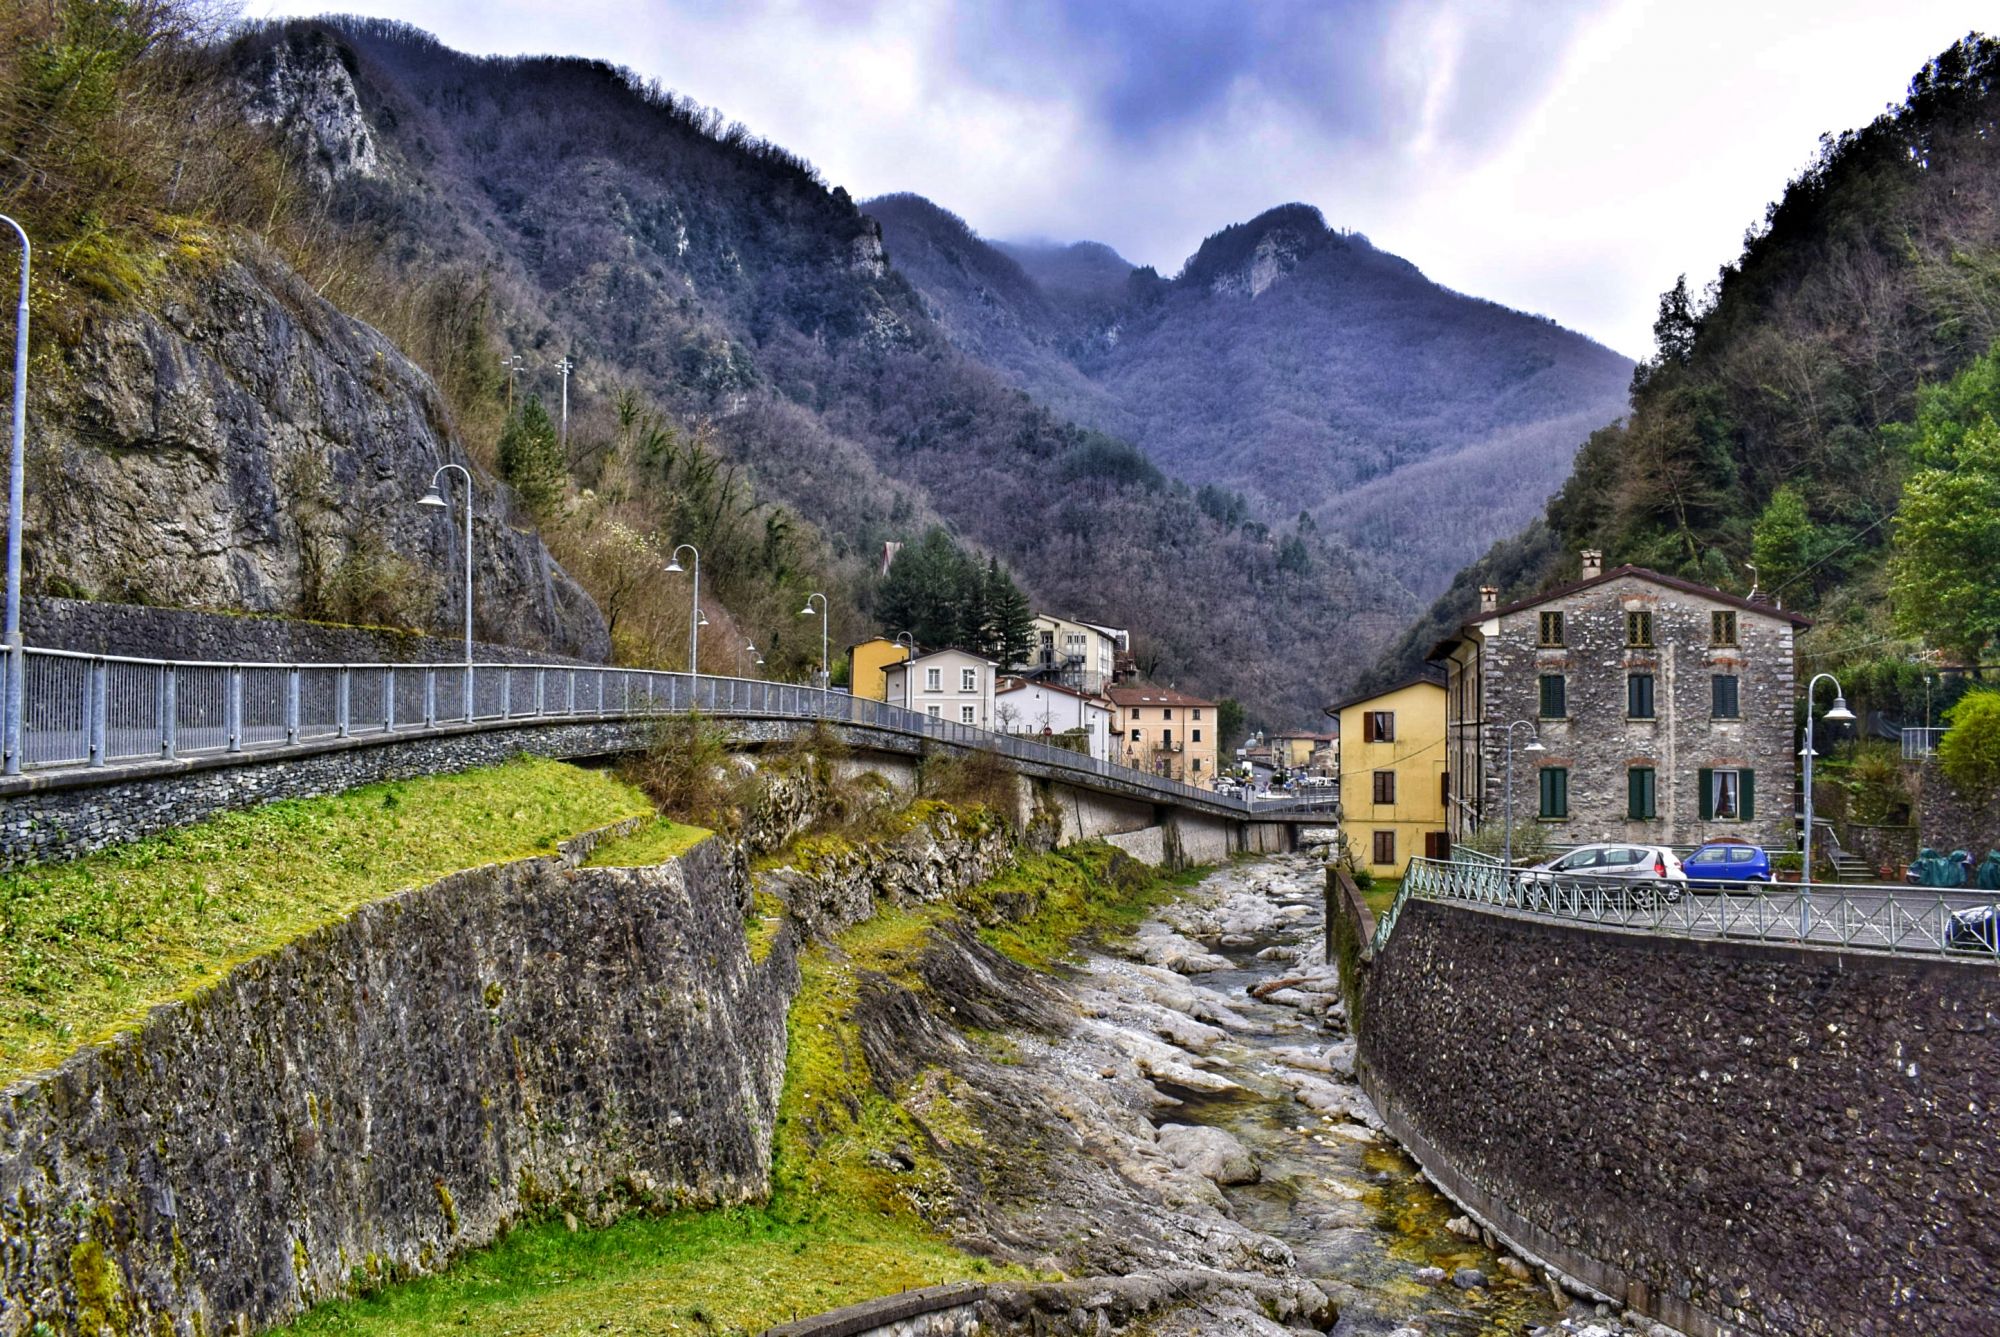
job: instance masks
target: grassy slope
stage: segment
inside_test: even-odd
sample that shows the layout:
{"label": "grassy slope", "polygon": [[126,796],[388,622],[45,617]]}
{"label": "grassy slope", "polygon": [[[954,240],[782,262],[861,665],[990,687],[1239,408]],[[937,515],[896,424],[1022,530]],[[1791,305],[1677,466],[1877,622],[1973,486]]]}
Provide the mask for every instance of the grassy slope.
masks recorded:
{"label": "grassy slope", "polygon": [[0,1081],[50,1066],[83,1044],[138,1023],[153,1006],[215,981],[234,963],[275,948],[370,901],[469,867],[554,852],[558,841],[653,809],[641,792],[605,773],[526,758],[466,773],[369,786],[330,798],[272,803],[78,860],[0,876]]}
{"label": "grassy slope", "polygon": [[585,861],[585,867],[641,867],[657,865],[678,856],[711,834],[708,830],[676,822],[666,817],[660,817],[627,835],[610,838],[599,843]]}
{"label": "grassy slope", "polygon": [[[370,1297],[322,1306],[284,1331],[309,1337],[331,1334],[410,1337],[451,1329],[497,1334],[718,1334],[743,1332],[905,1288],[956,1280],[1018,1274],[951,1249],[925,1225],[919,1205],[929,1191],[943,1188],[942,1169],[917,1150],[915,1170],[892,1174],[879,1153],[925,1147],[910,1125],[914,1110],[931,1135],[959,1142],[983,1135],[953,1113],[951,1075],[932,1069],[889,1098],[874,1089],[851,1017],[860,971],[874,971],[915,984],[909,965],[950,907],[930,906],[911,910],[887,909],[801,957],[801,986],[789,1018],[786,1081],[775,1138],[772,1199],[764,1206],[628,1220],[606,1230],[572,1232],[560,1221],[531,1227],[457,1265],[446,1275],[387,1288]],[[1190,878],[1142,869],[1103,846],[1026,858],[960,899],[965,910],[988,923],[981,936],[1027,965],[1044,966],[1064,953],[1080,932],[1128,928]]]}

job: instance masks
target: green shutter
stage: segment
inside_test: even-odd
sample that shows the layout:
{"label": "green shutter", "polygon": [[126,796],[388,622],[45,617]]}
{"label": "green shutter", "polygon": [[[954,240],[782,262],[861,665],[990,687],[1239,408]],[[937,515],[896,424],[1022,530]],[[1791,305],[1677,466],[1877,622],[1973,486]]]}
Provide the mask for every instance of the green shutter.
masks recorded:
{"label": "green shutter", "polygon": [[1754,770],[1744,769],[1739,772],[1740,780],[1740,815],[1743,820],[1750,820],[1754,818]]}
{"label": "green shutter", "polygon": [[1637,768],[1628,768],[1628,819],[1639,819],[1643,817],[1643,788],[1641,771]]}
{"label": "green shutter", "polygon": [[1712,786],[1713,772],[1711,768],[1703,768],[1698,771],[1699,805],[1699,818],[1705,822],[1714,818]]}

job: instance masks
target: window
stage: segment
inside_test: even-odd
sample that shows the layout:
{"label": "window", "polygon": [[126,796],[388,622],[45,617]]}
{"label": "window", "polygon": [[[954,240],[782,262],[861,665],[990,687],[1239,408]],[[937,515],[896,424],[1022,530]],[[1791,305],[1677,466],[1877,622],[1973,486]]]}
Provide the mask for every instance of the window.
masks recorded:
{"label": "window", "polygon": [[1450,840],[1447,832],[1426,832],[1425,837],[1425,858],[1442,861],[1450,858]]}
{"label": "window", "polygon": [[1394,804],[1396,800],[1396,776],[1394,771],[1383,770],[1372,772],[1373,790],[1373,803],[1380,805]]}
{"label": "window", "polygon": [[1635,609],[1626,613],[1627,645],[1635,647],[1650,647],[1653,643],[1652,612]]}
{"label": "window", "polygon": [[1628,769],[1628,820],[1652,820],[1656,818],[1656,770],[1650,767],[1636,767]]}
{"label": "window", "polygon": [[937,705],[931,705],[926,708],[928,716],[934,719],[941,718],[941,706]]}
{"label": "window", "polygon": [[1191,730],[1191,742],[1199,744],[1202,740],[1202,730],[1198,729]]}
{"label": "window", "polygon": [[1363,741],[1369,743],[1395,741],[1395,714],[1391,711],[1370,711],[1363,715]]}
{"label": "window", "polygon": [[1374,831],[1373,836],[1373,845],[1371,863],[1378,865],[1392,865],[1396,862],[1395,835],[1394,831]]}
{"label": "window", "polygon": [[1202,763],[1200,758],[1196,758],[1192,760],[1192,772],[1199,773],[1202,768]]}
{"label": "window", "polygon": [[941,680],[942,669],[935,667],[926,669],[926,679],[925,684],[926,690],[933,691],[941,690]]}
{"label": "window", "polygon": [[1740,719],[1739,678],[1733,675],[1716,675],[1712,677],[1712,716],[1721,719]]}
{"label": "window", "polygon": [[1568,769],[1561,767],[1545,767],[1539,771],[1539,789],[1540,793],[1539,816],[1544,819],[1562,820],[1567,818],[1568,795]]}
{"label": "window", "polygon": [[1752,820],[1754,816],[1754,772],[1749,769],[1703,769],[1698,772],[1700,795],[1700,816],[1702,820]]}
{"label": "window", "polygon": [[1192,716],[1194,720],[1199,721],[1202,719],[1202,712],[1201,708],[1194,708],[1193,711]]}
{"label": "window", "polygon": [[1649,719],[1655,717],[1654,675],[1650,673],[1636,673],[1628,675],[1628,717],[1636,719]]}
{"label": "window", "polygon": [[978,690],[977,675],[977,670],[970,668],[961,669],[961,691],[969,692]]}
{"label": "window", "polygon": [[1449,771],[1442,771],[1439,776],[1440,782],[1439,791],[1440,805],[1448,807],[1451,796],[1450,775]]}
{"label": "window", "polygon": [[1732,611],[1718,611],[1711,614],[1712,644],[1718,646],[1734,646],[1738,643],[1737,614]]}
{"label": "window", "polygon": [[960,708],[961,723],[970,725],[975,723],[975,707],[971,705],[965,705]]}
{"label": "window", "polygon": [[1564,614],[1559,611],[1545,611],[1539,615],[1539,645],[1546,647],[1560,647],[1564,645]]}
{"label": "window", "polygon": [[1539,713],[1542,718],[1564,718],[1566,714],[1566,677],[1560,674],[1546,674],[1540,676],[1540,702]]}
{"label": "window", "polygon": [[1170,750],[1173,748],[1173,733],[1171,729],[1166,729],[1162,731],[1162,746]]}
{"label": "window", "polygon": [[1163,711],[1163,719],[1171,720],[1173,717],[1171,708],[1165,708]]}

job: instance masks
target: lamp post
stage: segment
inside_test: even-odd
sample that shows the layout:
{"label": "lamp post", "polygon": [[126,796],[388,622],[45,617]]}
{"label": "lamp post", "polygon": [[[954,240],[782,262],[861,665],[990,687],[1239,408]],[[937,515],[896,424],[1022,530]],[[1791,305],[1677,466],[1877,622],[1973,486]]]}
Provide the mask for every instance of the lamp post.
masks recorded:
{"label": "lamp post", "polygon": [[1522,727],[1530,732],[1530,742],[1522,748],[1524,754],[1538,754],[1547,750],[1540,744],[1535,725],[1530,721],[1518,720],[1508,725],[1505,732],[1506,742],[1505,785],[1503,799],[1504,824],[1503,831],[1503,863],[1508,869],[1512,867],[1512,841],[1513,809],[1512,805],[1513,747],[1514,731]]}
{"label": "lamp post", "polygon": [[685,570],[679,561],[680,551],[685,550],[693,554],[693,580],[690,619],[690,644],[688,670],[691,677],[698,674],[698,632],[703,620],[699,603],[700,581],[700,554],[695,545],[684,543],[675,547],[665,570],[669,573],[680,573]]}
{"label": "lamp post", "polygon": [[565,453],[567,448],[568,392],[568,381],[574,369],[574,365],[570,358],[566,356],[561,359],[558,368],[562,379],[560,433],[560,443]]}
{"label": "lamp post", "polygon": [[464,645],[465,663],[463,673],[464,717],[468,722],[474,718],[473,670],[473,587],[472,582],[473,508],[473,491],[471,474],[465,467],[454,463],[445,463],[436,470],[427,492],[417,504],[448,510],[448,503],[443,494],[440,482],[448,472],[454,471],[463,476],[465,489],[464,538]]}
{"label": "lamp post", "polygon": [[508,416],[512,417],[514,409],[515,383],[517,374],[526,366],[525,361],[516,353],[504,359],[501,364],[508,377]]}
{"label": "lamp post", "polygon": [[[1802,888],[1809,888],[1813,874],[1812,856],[1814,731],[1813,702],[1817,683],[1823,679],[1832,682],[1836,689],[1836,699],[1824,717],[1831,723],[1852,723],[1856,718],[1844,702],[1844,692],[1835,675],[1822,671],[1811,679],[1808,686],[1806,709],[1805,744],[1803,750],[1803,796],[1804,816]],[[1804,929],[1802,908],[1802,938]]]}
{"label": "lamp post", "polygon": [[897,632],[893,639],[896,644],[902,645],[907,644],[904,679],[905,683],[905,710],[909,709],[912,700],[911,683],[914,662],[917,657],[917,647],[912,633],[907,631]]}
{"label": "lamp post", "polygon": [[6,681],[4,739],[6,774],[19,774],[22,762],[25,656],[20,623],[21,607],[22,538],[24,519],[24,448],[29,327],[30,240],[21,225],[9,216],[0,217],[19,237],[21,254],[16,323],[12,394],[5,603]]}
{"label": "lamp post", "polygon": [[816,599],[820,601],[819,612],[822,619],[822,659],[820,669],[820,686],[823,691],[830,687],[830,676],[828,662],[828,598],[821,592],[812,592],[808,597],[804,607],[799,611],[799,616],[810,616],[814,611],[812,600]]}
{"label": "lamp post", "polygon": [[752,659],[754,667],[764,667],[765,661],[753,642],[746,642],[743,648]]}

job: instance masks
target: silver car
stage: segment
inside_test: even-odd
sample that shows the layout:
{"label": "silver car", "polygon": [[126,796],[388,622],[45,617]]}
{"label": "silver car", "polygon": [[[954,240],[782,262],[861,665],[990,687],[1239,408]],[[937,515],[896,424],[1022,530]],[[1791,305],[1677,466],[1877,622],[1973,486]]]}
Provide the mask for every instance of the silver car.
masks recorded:
{"label": "silver car", "polygon": [[1581,846],[1521,872],[1517,877],[1522,884],[1546,886],[1559,881],[1616,881],[1622,884],[1642,886],[1665,897],[1668,901],[1678,901],[1686,889],[1687,875],[1678,856],[1668,847],[1611,842]]}

